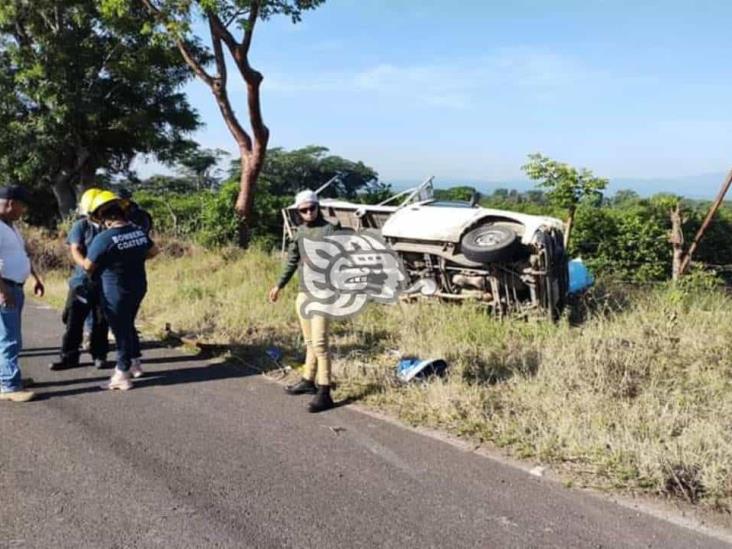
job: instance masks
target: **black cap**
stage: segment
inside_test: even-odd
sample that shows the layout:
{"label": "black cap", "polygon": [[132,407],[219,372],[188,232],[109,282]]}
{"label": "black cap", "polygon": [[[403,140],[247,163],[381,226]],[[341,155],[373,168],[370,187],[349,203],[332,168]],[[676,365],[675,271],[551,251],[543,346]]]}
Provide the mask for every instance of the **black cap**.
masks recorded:
{"label": "black cap", "polygon": [[31,194],[28,190],[21,186],[15,185],[8,185],[10,186],[0,187],[0,199],[12,200],[16,200],[21,201],[27,204],[30,204],[32,200]]}

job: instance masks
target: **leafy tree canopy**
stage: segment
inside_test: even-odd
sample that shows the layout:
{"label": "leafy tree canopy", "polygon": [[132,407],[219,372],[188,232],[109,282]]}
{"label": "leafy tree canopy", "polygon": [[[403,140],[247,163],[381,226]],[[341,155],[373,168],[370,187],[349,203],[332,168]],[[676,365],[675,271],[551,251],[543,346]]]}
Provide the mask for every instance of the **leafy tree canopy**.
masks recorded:
{"label": "leafy tree canopy", "polygon": [[[235,203],[235,210],[242,219],[240,244],[246,247],[248,218],[251,212],[256,184],[263,167],[269,141],[270,130],[265,124],[261,109],[260,91],[263,75],[251,65],[249,56],[257,20],[266,20],[277,14],[288,16],[294,22],[299,22],[303,12],[319,6],[325,0],[139,0],[152,17],[143,30],[176,47],[184,60],[195,74],[211,91],[223,118],[240,152],[240,190]],[[225,53],[227,51],[245,85],[249,130],[242,122],[231,102],[228,90],[228,71]],[[206,66],[205,60],[188,46],[192,38],[193,21],[201,18],[208,26],[211,47],[209,51],[214,62],[212,70]],[[128,0],[100,0],[105,14],[115,17],[124,17],[130,9]]]}
{"label": "leafy tree canopy", "polygon": [[[522,168],[531,179],[538,181],[538,185],[547,190],[548,197],[556,205],[569,210],[574,209],[581,199],[587,196],[596,195],[605,189],[608,183],[607,179],[596,177],[590,170],[584,169],[579,170],[567,164],[556,161],[537,153],[529,155],[529,161]],[[600,201],[602,197],[600,193]]]}
{"label": "leafy tree canopy", "polygon": [[153,41],[149,34],[140,33],[147,15],[134,1],[124,16],[111,22],[101,14],[96,0],[5,0],[0,6],[0,128],[0,169],[6,178],[36,187],[52,188],[62,212],[72,209],[79,190],[92,183],[99,168],[113,174],[127,172],[131,161],[137,153],[154,154],[163,161],[170,161],[188,145],[184,135],[200,126],[198,118],[179,88],[191,76],[176,50]]}
{"label": "leafy tree canopy", "polygon": [[[265,164],[260,177],[261,193],[292,198],[299,191],[305,189],[316,190],[333,177],[338,176],[334,182],[321,193],[321,197],[338,197],[348,199],[357,199],[369,202],[382,200],[390,194],[389,186],[380,182],[376,171],[362,162],[349,160],[336,155],[331,155],[327,147],[313,145],[299,149],[288,151],[281,148],[275,148],[268,150]],[[230,177],[238,180],[240,167],[238,162],[233,162]]]}

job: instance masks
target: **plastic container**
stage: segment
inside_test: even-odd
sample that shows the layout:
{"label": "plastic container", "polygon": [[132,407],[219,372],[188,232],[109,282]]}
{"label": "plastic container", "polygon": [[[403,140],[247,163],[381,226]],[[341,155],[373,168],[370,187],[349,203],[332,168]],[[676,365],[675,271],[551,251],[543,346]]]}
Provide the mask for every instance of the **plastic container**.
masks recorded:
{"label": "plastic container", "polygon": [[583,292],[594,284],[594,277],[584,263],[580,257],[569,261],[568,265],[569,277],[569,294],[575,294]]}

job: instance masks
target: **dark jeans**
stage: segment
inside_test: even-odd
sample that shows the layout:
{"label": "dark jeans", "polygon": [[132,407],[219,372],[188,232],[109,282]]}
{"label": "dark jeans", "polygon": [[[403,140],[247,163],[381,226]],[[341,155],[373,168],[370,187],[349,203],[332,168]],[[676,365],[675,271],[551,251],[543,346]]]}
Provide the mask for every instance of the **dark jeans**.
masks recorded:
{"label": "dark jeans", "polygon": [[126,293],[114,295],[104,295],[103,299],[105,315],[114,334],[117,347],[117,369],[125,372],[129,370],[132,358],[139,358],[141,355],[139,338],[134,325],[136,317],[145,294],[144,292]]}
{"label": "dark jeans", "polygon": [[68,364],[73,365],[78,364],[81,344],[83,337],[83,330],[86,319],[91,315],[92,323],[90,350],[93,359],[105,360],[109,350],[108,337],[108,324],[102,311],[100,289],[91,285],[83,285],[69,290],[63,317],[66,328],[62,341],[61,358]]}

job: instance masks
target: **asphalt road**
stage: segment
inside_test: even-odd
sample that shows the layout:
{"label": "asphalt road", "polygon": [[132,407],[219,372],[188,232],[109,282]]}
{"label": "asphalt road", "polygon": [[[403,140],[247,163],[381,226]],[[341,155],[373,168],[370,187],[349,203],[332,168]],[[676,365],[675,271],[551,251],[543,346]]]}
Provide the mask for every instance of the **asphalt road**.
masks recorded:
{"label": "asphalt road", "polygon": [[51,373],[45,365],[54,357],[60,330],[57,313],[30,303],[26,312],[23,374],[35,378],[39,400],[25,404],[0,402],[0,547],[401,547],[648,547],[681,548],[727,546],[720,541],[578,491],[576,491],[344,407],[317,416],[305,413],[306,397],[287,397],[280,387],[239,366],[207,363],[164,348],[149,351],[145,377],[129,393],[105,392],[98,387],[107,377],[88,367]]}

